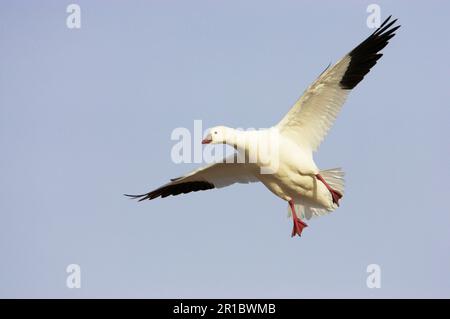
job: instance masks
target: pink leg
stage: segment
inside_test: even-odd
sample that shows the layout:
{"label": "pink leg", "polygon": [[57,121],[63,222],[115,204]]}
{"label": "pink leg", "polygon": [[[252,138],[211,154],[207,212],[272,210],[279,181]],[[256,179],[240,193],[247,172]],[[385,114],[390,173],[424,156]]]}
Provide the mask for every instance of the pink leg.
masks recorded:
{"label": "pink leg", "polygon": [[291,199],[289,202],[289,204],[291,209],[293,220],[293,229],[291,237],[293,237],[296,235],[301,236],[301,234],[304,228],[308,226],[308,225],[301,220],[297,215],[295,211],[294,203]]}
{"label": "pink leg", "polygon": [[330,187],[320,174],[315,174],[316,178],[320,180],[326,187],[330,192],[332,196],[333,203],[336,203],[339,207],[339,201],[342,197],[342,194],[339,192]]}

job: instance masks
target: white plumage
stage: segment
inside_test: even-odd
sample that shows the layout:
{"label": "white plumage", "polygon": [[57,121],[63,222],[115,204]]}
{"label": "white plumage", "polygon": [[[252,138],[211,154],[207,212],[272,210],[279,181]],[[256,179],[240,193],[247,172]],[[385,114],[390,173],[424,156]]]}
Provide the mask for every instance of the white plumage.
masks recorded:
{"label": "white plumage", "polygon": [[[225,143],[234,147],[238,153],[222,162],[197,169],[186,175],[175,179],[153,191],[140,195],[126,195],[141,200],[224,187],[237,183],[262,182],[271,192],[289,203],[288,210],[293,219],[294,225],[292,235],[301,235],[303,228],[307,226],[302,220],[326,214],[336,209],[339,205],[339,199],[344,195],[344,172],[339,168],[324,170],[319,170],[313,159],[313,153],[317,149],[335,120],[350,91],[358,84],[382,56],[380,52],[388,43],[400,26],[393,26],[396,20],[390,22],[390,16],[374,33],[331,67],[326,69],[307,89],[301,97],[279,123],[268,130],[250,131],[240,131],[223,126],[212,128],[203,143],[221,144]],[[243,164],[238,160],[238,156],[246,160]]]}

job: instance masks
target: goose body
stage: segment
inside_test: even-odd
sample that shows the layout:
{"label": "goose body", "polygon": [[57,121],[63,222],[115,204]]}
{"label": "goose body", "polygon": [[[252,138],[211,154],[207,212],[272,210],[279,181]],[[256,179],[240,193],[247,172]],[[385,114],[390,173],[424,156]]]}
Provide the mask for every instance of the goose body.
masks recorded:
{"label": "goose body", "polygon": [[400,26],[394,26],[396,20],[391,21],[389,16],[377,30],[331,67],[327,68],[307,89],[281,121],[270,129],[255,131],[240,131],[223,126],[213,127],[202,144],[220,144],[225,143],[236,148],[236,154],[221,161],[195,170],[181,177],[173,179],[168,183],[150,192],[140,195],[127,195],[140,201],[203,190],[225,187],[237,183],[261,182],[275,195],[288,202],[288,210],[293,220],[292,236],[301,235],[303,229],[307,226],[304,220],[323,215],[336,209],[344,193],[344,173],[340,168],[320,170],[314,162],[313,155],[335,120],[350,91],[358,84],[382,56],[380,52],[388,43]]}

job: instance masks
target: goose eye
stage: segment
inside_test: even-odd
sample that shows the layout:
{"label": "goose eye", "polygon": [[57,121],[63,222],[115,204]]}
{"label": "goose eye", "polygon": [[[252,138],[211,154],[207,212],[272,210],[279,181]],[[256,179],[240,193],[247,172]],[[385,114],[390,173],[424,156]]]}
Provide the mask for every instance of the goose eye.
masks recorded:
{"label": "goose eye", "polygon": [[215,131],[214,134],[217,134],[217,131]]}

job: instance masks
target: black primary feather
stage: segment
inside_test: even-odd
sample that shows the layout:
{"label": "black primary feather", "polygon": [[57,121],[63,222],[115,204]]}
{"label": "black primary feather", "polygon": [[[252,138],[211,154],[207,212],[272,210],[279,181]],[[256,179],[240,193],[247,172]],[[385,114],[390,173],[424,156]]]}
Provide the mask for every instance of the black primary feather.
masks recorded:
{"label": "black primary feather", "polygon": [[149,192],[145,194],[138,195],[134,195],[124,194],[124,195],[140,201],[146,200],[150,200],[154,199],[158,197],[162,197],[163,198],[171,195],[175,196],[181,194],[211,189],[215,188],[214,184],[204,181],[192,181],[188,182],[163,186],[153,191]]}
{"label": "black primary feather", "polygon": [[348,54],[351,58],[349,65],[343,77],[340,82],[340,87],[344,89],[353,89],[364,77],[377,62],[377,61],[382,55],[380,51],[388,44],[390,39],[396,34],[394,33],[401,25],[392,27],[397,20],[397,19],[390,22],[391,16],[389,16],[380,26],[380,27],[364,41],[355,48]]}

